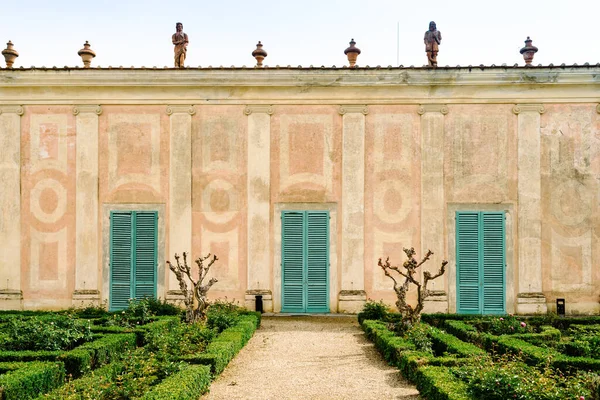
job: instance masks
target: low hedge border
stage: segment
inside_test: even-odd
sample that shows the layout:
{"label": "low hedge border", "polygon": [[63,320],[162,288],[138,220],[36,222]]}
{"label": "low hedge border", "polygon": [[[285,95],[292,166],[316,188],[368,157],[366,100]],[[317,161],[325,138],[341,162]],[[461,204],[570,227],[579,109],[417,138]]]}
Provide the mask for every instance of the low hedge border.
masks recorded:
{"label": "low hedge border", "polygon": [[78,379],[74,379],[66,384],[56,388],[48,394],[41,394],[36,400],[62,400],[66,398],[73,398],[73,394],[82,393],[87,392],[89,398],[90,389],[98,388],[110,381],[114,380],[122,368],[122,364],[119,362],[114,362],[103,366],[88,374]]}
{"label": "low hedge border", "polygon": [[524,340],[520,337],[524,337],[530,340],[546,337],[550,337],[554,338],[561,333],[554,328],[544,327],[542,333],[534,334],[505,335],[497,336],[485,333],[480,333],[472,326],[462,321],[456,320],[445,320],[444,327],[448,332],[463,340],[476,344],[482,344],[485,349],[490,352],[509,353],[523,356],[524,360],[530,365],[537,366],[542,366],[549,363],[552,367],[560,370],[566,373],[575,371],[577,369],[581,370],[596,371],[600,370],[600,360],[586,357],[577,357],[564,355],[554,349],[545,347],[541,347],[529,341]]}
{"label": "low hedge border", "polygon": [[33,399],[58,387],[63,385],[65,377],[65,370],[62,362],[33,362],[29,363],[24,363],[18,368],[4,374],[0,376],[0,399],[5,400],[26,400]]}
{"label": "low hedge border", "polygon": [[417,388],[422,396],[430,400],[472,400],[467,391],[467,385],[463,382],[455,378],[449,370],[445,367],[425,365],[419,368],[416,373],[414,381]]}
{"label": "low hedge border", "polygon": [[[412,343],[397,336],[387,328],[385,323],[380,321],[364,320],[361,325],[367,337],[374,342],[375,347],[379,350],[387,361],[399,368],[405,377],[416,384],[420,392],[429,400],[470,400],[466,391],[466,385],[456,378],[448,371],[447,367],[467,362],[468,358],[444,357],[434,357],[427,352],[417,351]],[[430,329],[430,334],[435,335],[440,346],[444,345],[465,353],[474,352],[481,353],[469,346],[463,346],[456,342],[449,339],[447,334]],[[470,344],[462,342],[466,345]]]}
{"label": "low hedge border", "polygon": [[53,361],[57,359],[64,351],[43,351],[23,350],[20,351],[0,351],[0,362],[17,362],[40,361]]}
{"label": "low hedge border", "polygon": [[136,336],[133,332],[126,334],[115,334],[105,336],[95,341],[86,343],[73,350],[61,354],[58,359],[64,362],[67,373],[77,378],[87,371],[116,360],[120,359],[127,350],[134,350],[136,343]]}
{"label": "low hedge border", "polygon": [[432,341],[433,349],[436,354],[450,353],[465,358],[477,356],[487,356],[486,351],[470,343],[463,341],[451,334],[442,332],[435,329],[430,329],[429,335]]}
{"label": "low hedge border", "polygon": [[224,330],[209,344],[203,353],[181,357],[181,360],[191,364],[210,365],[211,373],[215,376],[221,373],[231,360],[248,341],[258,327],[260,322],[260,317],[255,312],[240,316],[237,323],[233,326]]}
{"label": "low hedge border", "polygon": [[210,386],[212,376],[210,367],[206,365],[186,365],[177,373],[167,378],[144,394],[139,400],[162,400],[166,399],[177,400],[194,400],[198,399],[199,395],[206,393]]}

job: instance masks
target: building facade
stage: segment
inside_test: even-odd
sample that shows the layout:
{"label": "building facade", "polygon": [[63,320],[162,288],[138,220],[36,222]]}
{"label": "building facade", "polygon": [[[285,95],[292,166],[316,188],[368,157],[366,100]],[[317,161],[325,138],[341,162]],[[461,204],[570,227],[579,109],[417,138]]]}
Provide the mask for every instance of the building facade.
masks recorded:
{"label": "building facade", "polygon": [[556,298],[565,298],[567,313],[583,314],[600,312],[600,65],[563,67],[371,68],[220,68],[152,69],[141,68],[39,69],[0,69],[0,278],[0,309],[36,309],[107,303],[112,310],[125,306],[129,298],[152,295],[177,301],[179,286],[164,262],[185,251],[195,258],[213,252],[219,259],[210,272],[218,280],[209,295],[235,299],[253,308],[256,295],[263,295],[264,310],[278,312],[358,312],[367,298],[395,301],[390,281],[376,263],[382,257],[399,266],[404,260],[402,247],[414,247],[420,256],[430,248],[435,254],[424,268],[437,271],[443,258],[450,261],[445,275],[435,280],[426,311],[469,313],[540,313],[555,310]]}

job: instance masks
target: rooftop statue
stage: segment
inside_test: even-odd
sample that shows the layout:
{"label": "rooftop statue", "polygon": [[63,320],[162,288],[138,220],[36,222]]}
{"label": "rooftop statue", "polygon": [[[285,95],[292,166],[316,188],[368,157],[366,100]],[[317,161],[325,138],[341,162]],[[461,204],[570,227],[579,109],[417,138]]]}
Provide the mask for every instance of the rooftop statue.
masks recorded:
{"label": "rooftop statue", "polygon": [[172,41],[175,46],[174,51],[174,63],[175,67],[183,68],[186,56],[188,43],[189,43],[187,34],[183,33],[183,24],[180,22],[176,22],[176,33],[172,35]]}
{"label": "rooftop statue", "polygon": [[428,65],[432,67],[437,67],[437,55],[439,47],[438,47],[442,39],[441,32],[436,29],[436,24],[433,20],[429,24],[429,30],[425,32],[424,38],[424,42],[426,46],[426,51],[428,59]]}

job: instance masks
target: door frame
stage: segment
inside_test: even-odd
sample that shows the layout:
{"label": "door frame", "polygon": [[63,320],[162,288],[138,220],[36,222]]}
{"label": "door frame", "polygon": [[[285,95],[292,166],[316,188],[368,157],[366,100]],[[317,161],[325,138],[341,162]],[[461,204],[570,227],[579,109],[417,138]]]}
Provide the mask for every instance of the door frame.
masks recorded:
{"label": "door frame", "polygon": [[165,228],[165,204],[103,204],[101,221],[102,227],[102,278],[101,301],[110,302],[110,221],[111,211],[152,211],[157,212],[157,260],[156,283],[156,292],[157,298],[165,298],[166,294],[165,283],[166,279],[165,256],[165,239],[166,235]]}
{"label": "door frame", "polygon": [[514,241],[517,236],[516,231],[516,225],[514,222],[514,205],[510,203],[491,204],[475,203],[448,203],[446,211],[446,222],[448,258],[452,264],[447,269],[448,313],[457,313],[457,278],[456,274],[457,268],[456,262],[457,258],[456,251],[456,211],[498,212],[504,211],[506,216],[505,223],[505,257],[506,261],[505,278],[505,305],[507,313],[514,313],[516,308],[515,305],[515,264],[516,266]]}
{"label": "door frame", "polygon": [[273,224],[273,309],[274,312],[281,312],[282,300],[282,228],[281,211],[329,211],[329,260],[329,311],[335,313],[338,308],[338,297],[337,295],[339,290],[338,275],[339,266],[338,245],[337,203],[274,203],[272,218]]}

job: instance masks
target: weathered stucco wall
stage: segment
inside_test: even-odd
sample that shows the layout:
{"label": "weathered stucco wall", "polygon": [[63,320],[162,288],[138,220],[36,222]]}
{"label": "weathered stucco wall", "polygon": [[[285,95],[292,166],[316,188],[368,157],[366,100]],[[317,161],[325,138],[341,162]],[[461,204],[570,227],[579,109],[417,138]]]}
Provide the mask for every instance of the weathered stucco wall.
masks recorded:
{"label": "weathered stucco wall", "polygon": [[102,70],[0,70],[0,175],[4,188],[0,203],[0,308],[56,308],[108,300],[110,210],[154,210],[159,212],[158,296],[176,300],[178,286],[163,262],[177,252],[191,252],[192,259],[210,252],[220,257],[211,273],[220,280],[210,292],[213,298],[226,296],[252,307],[255,294],[263,295],[266,310],[281,310],[281,210],[328,210],[330,214],[330,311],[357,312],[367,298],[395,301],[390,282],[377,265],[377,260],[388,256],[395,265],[403,262],[402,247],[414,247],[421,256],[428,248],[436,252],[427,269],[436,270],[444,257],[450,260],[447,274],[430,287],[436,292],[427,305],[427,311],[456,311],[456,210],[506,211],[506,312],[531,313],[554,309],[556,298],[565,298],[569,313],[599,312],[600,288],[600,67],[535,68],[445,69],[314,69]]}

